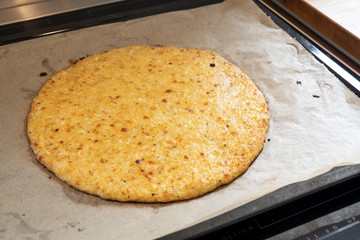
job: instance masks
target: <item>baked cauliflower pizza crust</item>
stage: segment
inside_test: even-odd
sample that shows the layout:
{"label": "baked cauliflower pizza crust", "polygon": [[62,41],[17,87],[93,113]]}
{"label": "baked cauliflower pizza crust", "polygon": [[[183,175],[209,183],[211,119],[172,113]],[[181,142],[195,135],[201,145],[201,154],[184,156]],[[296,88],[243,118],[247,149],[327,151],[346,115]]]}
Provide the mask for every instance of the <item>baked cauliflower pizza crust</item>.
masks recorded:
{"label": "baked cauliflower pizza crust", "polygon": [[28,135],[37,160],[62,180],[75,188],[102,198],[121,201],[152,202],[167,202],[194,198],[202,195],[232,181],[247,170],[249,166],[262,150],[269,125],[270,118],[263,95],[254,84],[239,68],[215,53],[205,50],[168,47],[128,46],[87,57],[68,69],[59,72],[48,80],[32,103],[31,111],[28,117]]}

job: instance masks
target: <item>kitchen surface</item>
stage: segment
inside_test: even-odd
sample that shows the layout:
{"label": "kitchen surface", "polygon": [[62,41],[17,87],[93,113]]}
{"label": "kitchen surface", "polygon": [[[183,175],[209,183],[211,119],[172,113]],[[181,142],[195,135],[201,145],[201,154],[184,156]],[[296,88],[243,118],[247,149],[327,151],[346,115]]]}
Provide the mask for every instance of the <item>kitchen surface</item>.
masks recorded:
{"label": "kitchen surface", "polygon": [[360,52],[359,48],[360,40],[360,28],[357,23],[360,19],[360,1],[346,1],[346,2],[335,0],[326,1],[320,0],[292,1],[281,0],[275,1],[278,5],[283,7],[313,28],[317,33],[328,39],[328,40],[342,48],[359,61],[360,57]]}
{"label": "kitchen surface", "polygon": [[[359,233],[360,197],[360,127],[360,102],[359,98],[360,86],[358,57],[359,35],[359,5],[358,1],[294,1],[234,1],[194,1],[189,5],[184,1],[154,1],[151,7],[144,1],[69,1],[5,1],[0,1],[0,112],[0,163],[0,239],[102,239],[231,239],[241,236],[247,239],[314,239],[319,234],[330,239],[341,232],[349,235]],[[49,77],[85,56],[127,45],[166,45],[207,49],[216,52],[240,67],[264,93],[272,118],[264,149],[246,173],[230,184],[202,197],[186,201],[162,204],[123,203],[104,200],[69,187],[37,163],[26,135],[26,120],[32,100]],[[341,41],[341,36],[324,31],[334,26],[333,33],[345,32],[349,41]],[[313,14],[325,22],[319,30]]]}
{"label": "kitchen surface", "polygon": [[[304,8],[304,13],[305,15],[306,6],[313,7],[314,11],[318,11],[327,17],[329,20],[334,22],[344,29],[350,32],[359,39],[360,37],[360,27],[356,24],[359,20],[360,10],[360,5],[359,1],[354,0],[350,0],[345,2],[337,0],[309,0],[305,1],[291,1],[294,2],[298,2],[298,4],[303,4]],[[290,4],[290,1],[279,1],[285,6],[286,4]]]}

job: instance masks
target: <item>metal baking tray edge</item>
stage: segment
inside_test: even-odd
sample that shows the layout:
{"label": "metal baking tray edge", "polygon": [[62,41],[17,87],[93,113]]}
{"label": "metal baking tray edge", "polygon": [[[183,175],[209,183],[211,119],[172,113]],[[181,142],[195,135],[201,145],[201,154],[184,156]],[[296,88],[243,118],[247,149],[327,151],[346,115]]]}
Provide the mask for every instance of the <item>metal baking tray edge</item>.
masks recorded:
{"label": "metal baking tray edge", "polygon": [[66,12],[44,17],[35,18],[35,19],[8,24],[0,26],[0,46],[12,43],[54,34],[93,26],[139,18],[173,11],[188,9],[199,7],[206,5],[219,3],[225,0],[195,0],[191,1],[183,0],[154,0],[150,1],[146,0],[132,0],[130,1],[122,1]]}
{"label": "metal baking tray edge", "polygon": [[[159,240],[199,239],[219,239],[223,240],[232,239],[265,239],[271,237],[305,223],[360,201],[360,164],[337,167],[321,175],[308,180],[291,184],[277,190],[260,198],[215,217],[190,227],[159,238]],[[292,198],[284,199],[288,196]]]}

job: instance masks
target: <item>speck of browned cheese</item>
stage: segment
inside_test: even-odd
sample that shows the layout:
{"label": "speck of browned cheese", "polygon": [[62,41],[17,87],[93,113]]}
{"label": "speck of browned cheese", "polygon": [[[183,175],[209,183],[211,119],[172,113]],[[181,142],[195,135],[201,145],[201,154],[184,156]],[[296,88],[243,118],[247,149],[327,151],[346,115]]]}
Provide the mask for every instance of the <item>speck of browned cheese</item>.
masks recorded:
{"label": "speck of browned cheese", "polygon": [[252,161],[257,157],[263,147],[269,125],[270,118],[264,96],[249,78],[234,65],[215,53],[206,50],[164,47],[131,46],[112,50],[85,58],[66,70],[59,72],[48,80],[34,100],[28,119],[28,136],[38,161],[68,184],[87,193],[98,195],[103,198],[121,201],[154,202],[167,202],[194,198],[202,195],[232,181],[247,170]]}

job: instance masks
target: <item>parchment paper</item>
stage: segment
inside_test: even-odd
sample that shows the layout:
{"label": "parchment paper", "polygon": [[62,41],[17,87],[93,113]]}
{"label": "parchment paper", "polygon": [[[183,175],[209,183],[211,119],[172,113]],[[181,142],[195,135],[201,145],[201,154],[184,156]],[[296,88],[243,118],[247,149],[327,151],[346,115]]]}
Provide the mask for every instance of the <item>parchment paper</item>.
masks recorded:
{"label": "parchment paper", "polygon": [[[241,205],[288,184],[310,178],[327,171],[336,165],[360,163],[360,100],[297,42],[277,26],[250,0],[239,1],[229,0],[223,3],[194,9],[162,14],[139,19],[93,27],[59,34],[0,47],[0,81],[1,125],[0,152],[1,156],[0,179],[0,239],[22,239],[27,237],[37,239],[152,239],[184,228]],[[208,49],[216,52],[240,67],[256,84],[266,97],[272,117],[266,144],[261,154],[247,172],[232,183],[200,198],[176,203],[157,204],[123,203],[108,201],[78,191],[63,183],[37,163],[28,143],[25,125],[31,102],[48,77],[60,70],[71,66],[71,62],[84,56],[123,46],[136,44],[153,45],[167,45]],[[48,76],[40,77],[39,72],[47,72]]]}

